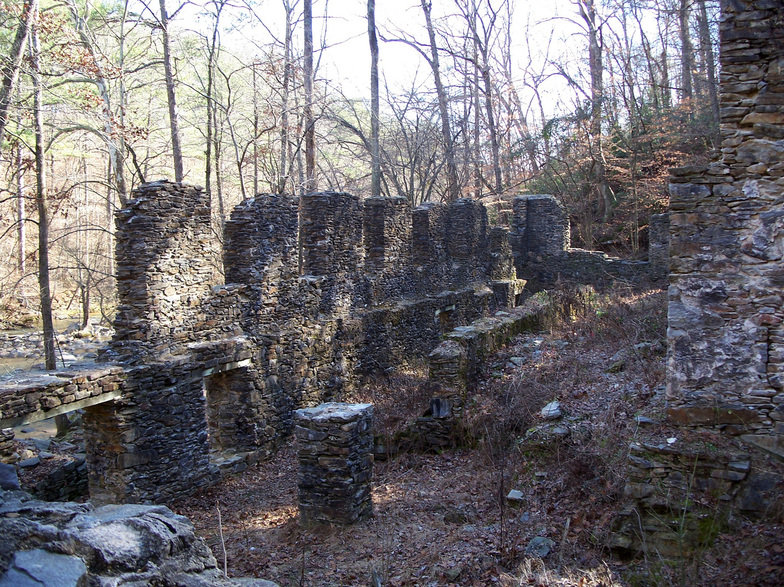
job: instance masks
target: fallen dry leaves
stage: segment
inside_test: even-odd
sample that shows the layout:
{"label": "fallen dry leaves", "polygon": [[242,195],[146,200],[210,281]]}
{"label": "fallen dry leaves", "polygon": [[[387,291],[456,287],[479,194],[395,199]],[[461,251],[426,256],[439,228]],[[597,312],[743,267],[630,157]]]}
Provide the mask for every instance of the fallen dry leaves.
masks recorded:
{"label": "fallen dry leaves", "polygon": [[[489,361],[467,418],[479,436],[471,447],[437,454],[403,454],[375,465],[373,487],[374,517],[349,527],[300,528],[297,517],[296,448],[290,440],[273,458],[173,506],[175,510],[189,517],[221,562],[225,545],[228,575],[261,577],[285,585],[343,586],[356,585],[577,585],[581,586],[684,583],[701,585],[784,584],[784,548],[780,547],[781,525],[741,520],[721,535],[693,569],[660,561],[616,562],[604,546],[614,514],[621,504],[627,446],[641,430],[636,416],[650,417],[652,427],[664,432],[662,384],[665,293],[655,291],[615,294],[608,307],[583,313],[547,332],[523,337]],[[414,374],[397,375],[370,383],[352,400],[374,401],[378,422],[386,432],[402,427],[426,406]],[[525,441],[527,429],[542,422],[537,414],[545,403],[558,399],[572,431],[568,438],[547,441],[542,447]],[[527,555],[524,548],[535,535],[550,538],[557,545],[544,561]],[[523,492],[523,502],[513,508],[503,498],[512,487]],[[625,351],[623,369],[607,372],[620,351]],[[639,342],[654,343],[654,353],[630,351]],[[223,544],[219,532],[218,507],[222,517]]]}

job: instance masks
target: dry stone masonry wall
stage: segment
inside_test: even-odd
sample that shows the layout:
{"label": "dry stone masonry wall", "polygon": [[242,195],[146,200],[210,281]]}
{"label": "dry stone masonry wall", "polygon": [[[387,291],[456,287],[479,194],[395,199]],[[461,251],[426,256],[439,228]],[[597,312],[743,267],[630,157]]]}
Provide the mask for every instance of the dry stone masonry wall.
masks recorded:
{"label": "dry stone masonry wall", "polygon": [[138,358],[148,351],[154,352],[172,345],[193,339],[203,327],[206,316],[201,313],[202,302],[210,293],[215,257],[215,243],[210,226],[210,208],[207,194],[199,188],[162,181],[143,185],[136,190],[134,199],[116,215],[117,282],[119,305],[115,318],[115,346],[127,356],[133,354]]}
{"label": "dry stone masonry wall", "polygon": [[[710,165],[676,168],[671,173],[669,222],[671,234],[668,327],[667,394],[668,416],[672,422],[700,430],[683,429],[670,439],[650,437],[630,447],[627,493],[633,504],[618,521],[615,546],[623,550],[644,551],[663,556],[689,556],[696,545],[704,544],[729,511],[768,516],[780,490],[780,480],[768,461],[784,457],[784,335],[784,93],[784,6],[780,0],[721,0],[721,152]],[[651,264],[662,266],[665,256],[651,245]],[[651,239],[660,222],[651,220]]]}
{"label": "dry stone masonry wall", "polygon": [[671,188],[672,270],[669,307],[668,394],[671,418],[683,424],[718,426],[732,434],[741,434],[751,442],[784,456],[784,262],[784,48],[784,11],[779,0],[727,0],[722,2],[721,41],[721,157],[709,166],[673,169]]}
{"label": "dry stone masonry wall", "polygon": [[569,220],[564,207],[551,195],[518,196],[513,203],[513,217],[510,237],[513,244],[515,263],[518,274],[525,277],[538,286],[556,283],[561,278],[571,279],[586,284],[601,284],[619,280],[635,284],[647,279],[660,279],[666,275],[664,258],[669,246],[669,236],[664,227],[667,218],[655,217],[650,221],[654,228],[649,231],[650,255],[649,261],[631,261],[612,257],[602,252],[571,248]]}
{"label": "dry stone masonry wall", "polygon": [[[104,359],[113,363],[86,373],[62,373],[21,390],[0,388],[3,427],[84,406],[89,488],[94,500],[163,502],[216,480],[223,472],[238,471],[275,449],[278,442],[293,431],[295,410],[341,399],[364,375],[423,360],[445,335],[468,323],[495,332],[496,324],[475,322],[521,303],[526,281],[518,275],[555,279],[569,268],[568,221],[561,206],[550,196],[521,197],[516,204],[517,232],[489,226],[484,204],[464,198],[448,205],[428,203],[412,211],[403,198],[359,198],[348,193],[322,192],[299,197],[263,194],[239,204],[226,222],[222,259],[227,283],[215,280],[216,248],[212,238],[208,197],[200,188],[162,181],[141,186],[117,217],[118,309],[115,338]],[[499,332],[509,330],[501,317]]]}
{"label": "dry stone masonry wall", "polygon": [[324,403],[318,407],[296,410],[296,431],[299,463],[298,484],[300,518],[305,524],[324,523],[351,524],[372,515],[371,485],[373,462],[372,404]]}

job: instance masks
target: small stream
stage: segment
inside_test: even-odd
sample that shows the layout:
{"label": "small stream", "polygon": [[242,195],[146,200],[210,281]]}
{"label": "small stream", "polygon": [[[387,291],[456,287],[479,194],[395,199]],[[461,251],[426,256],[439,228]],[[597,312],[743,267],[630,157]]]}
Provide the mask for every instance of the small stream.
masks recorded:
{"label": "small stream", "polygon": [[[91,322],[86,332],[78,332],[79,321],[74,319],[55,320],[57,368],[62,368],[81,360],[94,358],[99,350],[106,346],[111,337],[112,329],[99,325],[99,318],[91,318]],[[43,368],[44,356],[41,328],[31,329],[14,329],[0,331],[0,378],[35,368]]]}

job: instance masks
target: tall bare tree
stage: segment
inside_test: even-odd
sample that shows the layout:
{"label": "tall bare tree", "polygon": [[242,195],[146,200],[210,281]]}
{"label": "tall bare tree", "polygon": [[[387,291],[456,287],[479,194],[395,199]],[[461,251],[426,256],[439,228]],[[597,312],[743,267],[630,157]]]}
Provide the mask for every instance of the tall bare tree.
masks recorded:
{"label": "tall bare tree", "polygon": [[378,69],[379,51],[375,21],[375,0],[368,0],[367,5],[368,34],[371,56],[370,84],[371,94],[371,165],[372,169],[371,186],[371,195],[381,195],[381,172],[379,142],[379,74]]}
{"label": "tall bare tree", "polygon": [[607,222],[612,212],[613,194],[606,177],[606,165],[602,132],[602,110],[604,99],[604,76],[602,28],[603,24],[597,12],[595,0],[579,0],[577,6],[588,41],[588,55],[590,78],[590,97],[591,101],[590,128],[593,187],[598,196],[598,202],[603,220]]}
{"label": "tall bare tree", "polygon": [[[697,0],[698,9],[697,16],[699,31],[700,51],[702,55],[703,64],[706,74],[705,86],[710,106],[710,110],[715,127],[718,128],[718,124],[720,112],[719,109],[718,86],[716,76],[716,63],[710,29],[706,0]],[[718,142],[718,135],[714,138]]]}
{"label": "tall bare tree", "polygon": [[9,55],[2,69],[2,86],[0,86],[0,148],[4,137],[10,103],[18,77],[31,26],[38,11],[38,0],[25,0],[20,20]]}
{"label": "tall bare tree", "polygon": [[281,93],[280,145],[280,151],[279,192],[285,192],[292,166],[291,149],[289,138],[289,96],[292,74],[292,45],[293,7],[290,0],[283,0],[285,15],[285,22],[283,74]]}
{"label": "tall bare tree", "polygon": [[47,191],[43,111],[43,91],[40,56],[40,47],[37,22],[39,17],[36,12],[31,23],[30,34],[30,60],[34,99],[33,111],[35,143],[34,147],[36,178],[36,203],[38,218],[38,280],[42,322],[45,363],[46,370],[56,369],[56,362],[49,260],[49,216],[47,202]]}
{"label": "tall bare tree", "polygon": [[304,30],[304,102],[305,161],[306,171],[305,192],[311,192],[316,190],[317,186],[315,173],[316,169],[315,158],[315,119],[313,115],[313,78],[314,74],[313,59],[312,7],[312,0],[304,0],[303,26]]}
{"label": "tall bare tree", "polygon": [[174,170],[175,174],[175,181],[182,182],[184,178],[183,156],[180,137],[175,87],[175,78],[172,61],[169,25],[170,20],[166,7],[166,0],[159,0],[160,10],[159,18],[162,36],[165,83],[166,87]]}
{"label": "tall bare tree", "polygon": [[117,126],[110,93],[110,85],[97,45],[96,39],[85,18],[80,13],[75,0],[65,0],[81,43],[90,58],[90,68],[95,74],[88,80],[95,85],[103,104],[103,138],[107,145],[109,156],[110,179],[123,205],[126,201],[128,192],[125,176],[125,145],[122,132]]}
{"label": "tall bare tree", "polygon": [[[481,77],[483,87],[485,116],[487,121],[487,131],[490,138],[493,175],[493,181],[489,185],[493,193],[498,194],[503,193],[503,186],[500,156],[499,134],[496,122],[494,91],[494,86],[491,73],[491,45],[500,10],[505,6],[507,0],[502,0],[497,7],[489,0],[482,3],[486,11],[485,15],[480,14],[476,0],[456,0],[456,4],[467,24],[474,48],[474,57],[465,54],[464,58],[472,61],[475,69]],[[476,107],[478,112],[479,103],[477,99]]]}
{"label": "tall bare tree", "polygon": [[453,139],[449,115],[448,100],[445,88],[442,80],[438,45],[431,15],[432,7],[432,0],[421,0],[421,5],[426,25],[429,41],[430,55],[428,59],[434,78],[441,121],[441,130],[447,169],[447,195],[449,200],[456,200],[460,195],[460,191],[455,160]]}
{"label": "tall bare tree", "polygon": [[680,0],[678,13],[680,41],[681,45],[681,100],[686,101],[692,100],[693,95],[692,77],[694,66],[694,62],[693,45],[691,40],[690,27],[691,0]]}

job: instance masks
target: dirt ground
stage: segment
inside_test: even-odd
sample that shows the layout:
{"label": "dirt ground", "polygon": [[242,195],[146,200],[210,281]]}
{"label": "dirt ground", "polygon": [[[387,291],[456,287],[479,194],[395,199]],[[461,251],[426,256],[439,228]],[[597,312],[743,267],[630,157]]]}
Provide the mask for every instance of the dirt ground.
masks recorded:
{"label": "dirt ground", "polygon": [[[173,506],[175,510],[190,518],[231,577],[256,576],[285,585],[580,585],[784,585],[784,552],[781,519],[753,522],[736,516],[711,545],[684,561],[668,561],[651,557],[628,561],[617,560],[606,546],[613,518],[623,502],[623,486],[628,444],[640,434],[654,431],[677,437],[682,431],[669,428],[663,420],[665,293],[654,289],[644,293],[616,292],[608,297],[576,298],[571,309],[543,332],[522,336],[488,363],[467,415],[466,447],[435,454],[402,454],[375,464],[373,486],[374,517],[349,527],[300,528],[296,506],[296,447],[290,441],[271,459]],[[427,400],[419,390],[422,370],[370,382],[347,401],[373,401],[380,431],[390,434],[421,413]],[[563,416],[547,423],[538,412],[553,399],[559,401]],[[539,558],[529,545],[534,538],[551,540],[550,552]],[[523,498],[513,502],[505,498],[511,489],[519,490]]]}

